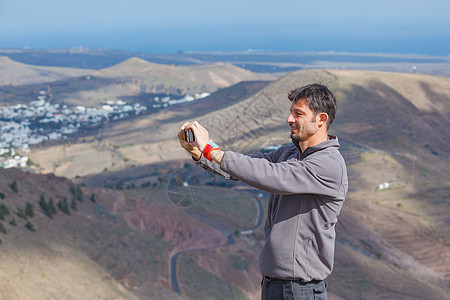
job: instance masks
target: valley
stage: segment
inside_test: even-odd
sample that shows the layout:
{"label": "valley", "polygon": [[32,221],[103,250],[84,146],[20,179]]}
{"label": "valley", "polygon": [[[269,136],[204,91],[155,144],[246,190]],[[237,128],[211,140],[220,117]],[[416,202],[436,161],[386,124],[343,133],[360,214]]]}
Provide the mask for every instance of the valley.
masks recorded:
{"label": "valley", "polygon": [[[132,57],[113,66],[85,69],[94,80],[84,84],[79,76],[28,85],[0,85],[0,101],[10,105],[48,85],[52,88],[50,102],[68,105],[97,105],[106,99],[124,99],[145,105],[159,93],[166,95],[211,92],[203,99],[166,107],[144,114],[118,120],[59,141],[32,146],[28,155],[35,165],[34,172],[3,168],[0,173],[0,190],[5,196],[0,201],[11,213],[0,220],[7,233],[0,234],[0,255],[1,259],[0,288],[5,299],[71,299],[68,291],[79,294],[79,299],[223,299],[259,299],[260,276],[256,260],[264,239],[262,226],[254,226],[259,210],[254,199],[259,193],[238,182],[229,182],[209,175],[197,167],[179,146],[176,136],[179,126],[186,121],[197,120],[209,130],[211,136],[223,149],[248,153],[259,151],[265,147],[289,143],[289,129],[285,122],[290,106],[285,94],[292,88],[313,82],[320,82],[330,87],[338,98],[338,112],[331,133],[338,135],[349,176],[349,192],[337,226],[337,236],[335,268],[329,280],[329,299],[447,299],[450,292],[450,246],[447,237],[450,231],[449,178],[450,152],[448,134],[449,122],[450,78],[393,70],[400,65],[412,63],[406,58],[378,57],[357,63],[385,64],[386,70],[306,69],[290,72],[259,73],[238,69],[237,63],[278,60],[282,56],[214,55],[183,54],[176,57],[184,66],[160,66]],[[188,173],[196,177],[196,187],[201,191],[194,206],[184,207],[174,205],[168,194],[174,174]],[[41,194],[47,199],[75,201],[69,215],[57,207],[57,212],[51,219],[39,205]],[[34,217],[20,218],[28,202],[34,206]],[[176,272],[178,289],[174,293],[171,272]],[[430,64],[430,58],[414,58],[414,63]],[[289,68],[300,62],[291,58],[283,66]],[[265,214],[267,198],[258,196]],[[176,268],[170,266],[170,258],[177,254]],[[220,58],[237,65],[217,64]],[[197,66],[199,60],[208,60],[208,64]],[[18,192],[13,191],[13,180],[18,184]],[[337,66],[337,61],[331,61],[325,65]],[[303,63],[313,58],[305,54]],[[225,247],[230,236],[234,241]]]}

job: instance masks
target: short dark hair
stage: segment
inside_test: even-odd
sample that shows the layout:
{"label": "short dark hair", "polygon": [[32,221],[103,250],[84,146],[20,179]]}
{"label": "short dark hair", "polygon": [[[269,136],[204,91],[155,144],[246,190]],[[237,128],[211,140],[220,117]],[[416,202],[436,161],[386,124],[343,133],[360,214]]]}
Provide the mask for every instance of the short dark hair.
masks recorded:
{"label": "short dark hair", "polygon": [[292,102],[296,103],[300,100],[306,100],[310,109],[316,114],[323,112],[327,113],[328,117],[327,128],[328,128],[334,120],[336,115],[336,110],[337,106],[336,99],[332,92],[325,86],[317,83],[313,83],[302,87],[291,90],[288,94],[288,99]]}

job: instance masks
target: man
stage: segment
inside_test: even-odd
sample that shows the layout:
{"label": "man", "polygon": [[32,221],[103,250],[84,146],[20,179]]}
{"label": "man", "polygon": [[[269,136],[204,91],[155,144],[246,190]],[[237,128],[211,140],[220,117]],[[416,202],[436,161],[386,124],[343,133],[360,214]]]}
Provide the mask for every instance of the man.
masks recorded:
{"label": "man", "polygon": [[[343,204],[348,187],[347,173],[344,159],[338,150],[339,144],[336,136],[328,135],[328,128],[335,118],[336,108],[336,99],[328,88],[319,84],[312,84],[290,91],[287,98],[292,102],[287,122],[291,129],[292,144],[282,147],[267,154],[259,153],[252,155],[245,155],[230,151],[223,152],[210,140],[208,131],[197,122],[183,124],[178,134],[181,146],[191,154],[197,164],[210,171],[230,179],[238,179],[254,187],[270,193],[268,205],[268,214],[264,229],[266,241],[258,260],[260,270],[263,276],[261,299],[327,299],[324,280],[332,271],[334,259],[335,233],[335,225]],[[192,129],[196,138],[195,142],[185,142],[184,130]]]}

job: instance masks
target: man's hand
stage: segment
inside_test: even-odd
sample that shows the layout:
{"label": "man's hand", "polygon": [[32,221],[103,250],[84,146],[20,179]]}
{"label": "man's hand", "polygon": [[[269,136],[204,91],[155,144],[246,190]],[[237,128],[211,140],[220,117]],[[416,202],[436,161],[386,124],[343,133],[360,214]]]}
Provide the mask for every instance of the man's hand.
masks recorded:
{"label": "man's hand", "polygon": [[[209,134],[207,130],[201,125],[196,121],[190,122],[185,123],[180,127],[180,131],[178,133],[178,137],[181,145],[185,150],[189,152],[194,159],[198,160],[201,158],[204,147],[205,148],[206,144],[210,142]],[[211,157],[216,163],[220,164],[223,158],[224,152],[219,150],[212,151]],[[185,137],[184,130],[192,129],[194,133],[195,138],[195,142],[186,142]]]}
{"label": "man's hand", "polygon": [[192,142],[190,143],[185,140],[185,136],[184,129],[180,129],[180,130],[177,135],[181,146],[183,148],[188,152],[189,152],[194,159],[198,160],[200,159],[202,155],[202,152],[203,151],[199,150],[198,146],[193,143],[195,142]]}
{"label": "man's hand", "polygon": [[195,137],[195,141],[191,143],[189,143],[199,148],[199,150],[203,151],[203,150],[206,145],[210,140],[208,131],[201,125],[196,121],[192,122],[188,122],[182,125],[180,129],[181,130],[183,130],[192,129],[194,133]]}
{"label": "man's hand", "polygon": [[[201,158],[203,149],[209,141],[209,134],[207,130],[196,121],[194,122],[189,122],[185,123],[180,127],[180,131],[178,132],[178,136],[181,147],[187,151],[197,160]],[[185,137],[184,130],[192,129],[194,133],[195,137],[195,142],[186,142]]]}

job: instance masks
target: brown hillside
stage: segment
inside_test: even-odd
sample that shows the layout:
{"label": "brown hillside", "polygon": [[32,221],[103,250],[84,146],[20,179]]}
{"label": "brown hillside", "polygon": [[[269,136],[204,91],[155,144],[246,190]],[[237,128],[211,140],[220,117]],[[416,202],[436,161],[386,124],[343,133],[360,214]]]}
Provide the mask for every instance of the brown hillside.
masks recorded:
{"label": "brown hillside", "polygon": [[259,74],[227,64],[219,63],[203,65],[185,66],[163,65],[148,62],[139,58],[134,57],[112,67],[94,72],[93,75],[107,78],[128,77],[139,78],[140,81],[141,93],[154,93],[172,90],[181,90],[181,94],[185,94],[206,91],[213,92],[220,88],[227,87],[242,81],[261,80],[273,80],[276,78],[269,75]]}
{"label": "brown hillside", "polygon": [[17,62],[5,56],[0,56],[0,85],[25,85],[38,83],[42,83],[65,79],[65,78],[89,75],[93,70],[72,68],[54,67],[33,66]]}
{"label": "brown hillside", "polygon": [[[67,179],[50,175],[40,175],[25,173],[16,169],[1,170],[0,172],[0,189],[4,197],[0,199],[1,213],[0,223],[6,232],[0,233],[0,283],[1,299],[9,300],[22,299],[141,299],[182,299],[184,298],[163,288],[168,279],[168,253],[173,247],[174,241],[167,237],[164,242],[155,230],[146,230],[132,226],[107,210],[107,204],[103,205],[103,191],[94,194],[95,204],[91,200],[91,191],[82,190]],[[46,215],[39,204],[41,194],[47,203],[53,198],[56,211],[51,218]],[[56,204],[64,199],[68,199],[70,215],[63,212]],[[108,193],[108,204],[116,197],[118,201],[125,198],[119,193]],[[33,206],[33,214],[26,213],[27,204]],[[18,187],[16,194],[10,186],[15,181]],[[154,213],[161,212],[161,208],[155,206],[150,210]],[[173,228],[167,225],[164,229],[168,235]],[[142,207],[135,199],[126,200]],[[8,208],[9,214],[4,214],[4,207]],[[185,223],[194,224],[186,218]],[[139,216],[135,216],[134,220],[139,221]],[[185,233],[191,230],[187,226]],[[127,211],[131,208],[128,202]],[[71,201],[75,201],[75,209]],[[207,227],[203,232],[209,232]]]}

